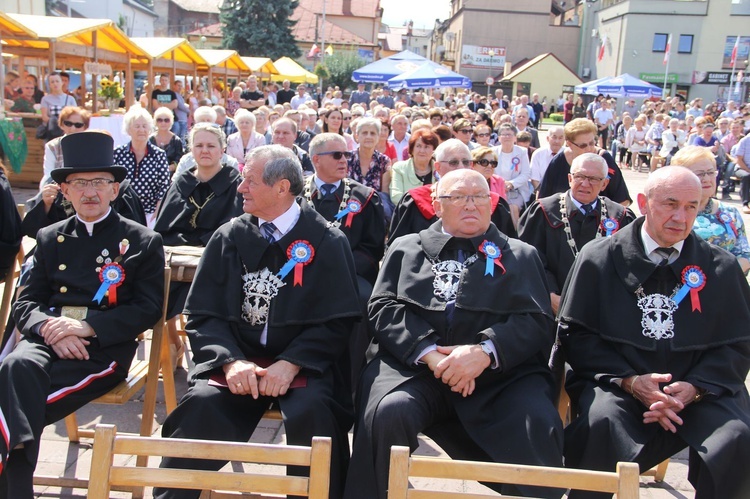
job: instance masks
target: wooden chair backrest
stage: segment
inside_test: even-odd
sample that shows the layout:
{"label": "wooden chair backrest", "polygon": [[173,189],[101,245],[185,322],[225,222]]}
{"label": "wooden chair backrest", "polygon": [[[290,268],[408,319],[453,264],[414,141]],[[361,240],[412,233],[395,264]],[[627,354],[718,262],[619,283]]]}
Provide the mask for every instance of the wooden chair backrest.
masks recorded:
{"label": "wooden chair backrest", "polygon": [[[210,490],[214,489],[263,494],[283,494],[305,496],[315,499],[328,499],[330,475],[331,438],[314,436],[311,447],[198,440],[172,439],[126,435],[118,435],[114,425],[96,425],[88,494],[88,499],[108,499],[111,486],[142,487],[146,486]],[[149,456],[213,459],[287,466],[310,466],[309,478],[293,476],[179,469],[139,468],[128,466],[114,466],[114,454]]]}
{"label": "wooden chair backrest", "polygon": [[634,499],[639,497],[639,469],[636,463],[618,463],[616,473],[523,465],[451,460],[447,459],[416,456],[409,457],[409,448],[395,445],[391,450],[388,499],[408,499],[462,498],[497,498],[497,494],[481,494],[454,492],[443,492],[432,490],[409,489],[409,477],[439,478],[525,485],[617,493],[618,499]]}

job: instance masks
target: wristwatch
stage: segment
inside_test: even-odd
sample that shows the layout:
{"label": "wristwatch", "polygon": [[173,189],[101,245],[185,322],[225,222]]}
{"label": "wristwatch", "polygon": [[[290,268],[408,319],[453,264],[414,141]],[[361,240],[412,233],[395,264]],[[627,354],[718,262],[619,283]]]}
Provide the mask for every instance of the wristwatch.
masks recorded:
{"label": "wristwatch", "polygon": [[492,348],[489,345],[490,340],[486,340],[479,343],[479,344],[483,352],[489,356],[490,360],[490,367],[493,367],[496,363],[495,355]]}

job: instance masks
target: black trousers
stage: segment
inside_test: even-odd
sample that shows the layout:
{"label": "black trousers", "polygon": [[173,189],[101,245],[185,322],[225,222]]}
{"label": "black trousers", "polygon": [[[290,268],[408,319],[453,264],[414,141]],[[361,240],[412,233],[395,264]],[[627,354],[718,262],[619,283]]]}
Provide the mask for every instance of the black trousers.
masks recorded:
{"label": "black trousers", "polygon": [[[12,353],[0,363],[0,436],[0,454],[3,468],[0,472],[0,498],[24,499],[33,497],[32,475],[38,458],[41,433],[45,426],[63,418],[94,399],[108,392],[126,377],[128,366],[122,367],[96,348],[88,348],[90,360],[76,360],[60,359],[49,346],[45,345],[41,337],[36,336],[32,338],[23,338]],[[15,449],[21,445],[23,449]]]}
{"label": "black trousers", "polygon": [[[166,419],[162,431],[163,437],[244,442],[248,441],[265,411],[275,399],[268,397],[260,397],[256,400],[250,396],[234,395],[226,388],[209,385],[207,380],[199,379],[192,384],[178,406]],[[308,377],[306,387],[293,389],[277,399],[281,410],[288,444],[310,446],[313,436],[327,436],[332,438],[330,498],[340,498],[349,460],[348,432],[352,422],[349,406],[338,403],[334,396],[333,377],[330,371],[321,377]],[[163,458],[161,468],[183,468],[217,470],[224,466],[226,461],[195,459]],[[159,499],[172,498],[199,498],[200,490],[156,488],[153,497]],[[307,468],[288,467],[290,475],[307,475]]]}

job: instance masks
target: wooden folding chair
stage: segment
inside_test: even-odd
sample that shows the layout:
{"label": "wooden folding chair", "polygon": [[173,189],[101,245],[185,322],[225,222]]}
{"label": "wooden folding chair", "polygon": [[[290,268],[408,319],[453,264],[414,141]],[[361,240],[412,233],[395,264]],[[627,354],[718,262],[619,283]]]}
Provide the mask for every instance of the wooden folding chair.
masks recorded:
{"label": "wooden folding chair", "polygon": [[634,499],[639,497],[639,488],[638,465],[634,463],[618,463],[616,473],[524,465],[467,461],[457,461],[441,458],[409,456],[409,448],[401,446],[393,446],[391,450],[388,495],[388,499],[429,499],[470,497],[474,499],[483,498],[496,498],[496,494],[484,494],[453,492],[419,489],[409,489],[409,477],[417,477],[464,480],[559,488],[616,493],[618,499]]}
{"label": "wooden folding chair", "polygon": [[[198,440],[154,438],[118,435],[114,425],[96,425],[88,499],[108,499],[112,486],[137,487],[151,486],[211,491],[211,498],[237,497],[238,493],[253,493],[252,497],[268,497],[272,494],[307,496],[313,499],[327,499],[329,491],[331,447],[331,438],[314,436],[311,447]],[[180,469],[138,468],[114,465],[114,456],[118,454],[162,457],[197,458],[235,461],[286,466],[310,466],[309,478],[294,476]]]}
{"label": "wooden folding chair", "polygon": [[[152,434],[154,421],[160,368],[164,360],[166,336],[164,334],[164,328],[171,270],[168,266],[164,268],[164,301],[160,318],[154,326],[153,331],[148,361],[133,359],[127,378],[106,394],[92,401],[92,403],[115,404],[121,405],[127,402],[145,386],[140,435],[147,437]],[[34,485],[40,485],[73,488],[88,488],[88,479],[34,475]],[[94,430],[78,427],[75,412],[65,418],[65,424],[70,442],[78,442],[81,437],[88,438],[94,438]],[[138,458],[138,466],[145,466],[147,463],[145,458]],[[132,497],[141,497],[140,491],[135,491]]]}
{"label": "wooden folding chair", "polygon": [[[14,262],[14,267],[10,269],[3,282],[3,287],[2,302],[0,302],[0,326],[4,330],[9,317],[12,300],[16,289],[15,286],[16,281],[20,276],[21,265],[22,265],[25,255],[23,246],[21,246]],[[1,330],[0,332],[0,338],[2,335]]]}

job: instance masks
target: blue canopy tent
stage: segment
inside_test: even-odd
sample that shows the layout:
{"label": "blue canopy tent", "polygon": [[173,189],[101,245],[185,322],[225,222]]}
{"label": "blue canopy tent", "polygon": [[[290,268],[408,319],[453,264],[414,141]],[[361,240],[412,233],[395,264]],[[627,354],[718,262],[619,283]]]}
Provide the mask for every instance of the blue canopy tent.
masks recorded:
{"label": "blue canopy tent", "polygon": [[651,84],[626,73],[615,77],[608,77],[575,86],[576,93],[588,95],[595,95],[602,94],[614,97],[662,97],[662,88]]}
{"label": "blue canopy tent", "polygon": [[454,72],[441,65],[428,60],[427,62],[418,67],[388,80],[388,84],[393,88],[421,88],[450,87],[471,88],[472,84],[470,79],[460,74]]}
{"label": "blue canopy tent", "polygon": [[420,65],[427,61],[427,59],[410,51],[406,50],[389,57],[375,61],[353,72],[352,76],[352,80],[356,82],[385,82],[394,77],[416,68]]}

